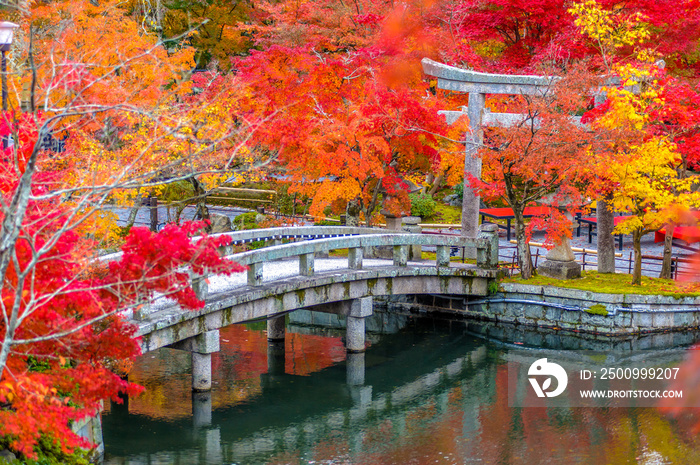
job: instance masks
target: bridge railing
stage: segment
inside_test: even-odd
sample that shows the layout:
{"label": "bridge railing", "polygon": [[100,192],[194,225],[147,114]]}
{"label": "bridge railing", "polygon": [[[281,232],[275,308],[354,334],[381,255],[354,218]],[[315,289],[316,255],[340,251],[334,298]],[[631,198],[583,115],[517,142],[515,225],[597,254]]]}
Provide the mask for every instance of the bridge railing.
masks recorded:
{"label": "bridge railing", "polygon": [[387,230],[379,228],[368,228],[337,226],[298,226],[293,227],[283,227],[229,232],[212,235],[212,237],[218,237],[225,236],[231,239],[231,245],[242,244],[250,242],[289,239],[313,239],[359,235],[382,234],[387,234]]}
{"label": "bridge railing", "polygon": [[[311,240],[320,238],[341,237],[355,235],[382,234],[387,234],[387,230],[378,228],[369,228],[334,226],[306,226],[298,227],[284,227],[238,231],[213,234],[210,237],[230,237],[231,243],[222,249],[222,254],[225,256],[231,255],[234,246],[241,245],[252,242],[265,241],[280,241],[286,239],[292,239]],[[122,252],[116,252],[99,257],[101,261],[106,262],[117,260],[121,258]],[[195,236],[194,240],[199,239]]]}
{"label": "bridge railing", "polygon": [[[303,276],[314,276],[314,259],[316,253],[348,249],[348,270],[362,270],[363,252],[366,247],[393,247],[393,266],[404,267],[408,265],[409,246],[436,246],[436,254],[435,267],[446,268],[450,266],[450,252],[452,247],[464,247],[476,249],[477,267],[483,269],[496,269],[498,264],[498,250],[499,244],[497,226],[493,224],[483,224],[477,238],[467,238],[456,236],[427,235],[398,233],[387,233],[386,229],[331,226],[322,226],[273,228],[222,233],[217,236],[229,236],[232,242],[221,250],[221,255],[248,267],[247,282],[251,287],[261,285],[263,281],[263,263],[288,258],[299,257],[299,274]],[[232,253],[234,245],[257,241],[280,241],[284,239],[302,239],[298,242],[268,246],[264,248],[238,253]],[[200,299],[206,299],[208,293],[207,276],[190,272],[193,290]],[[134,313],[135,319],[140,320],[150,311],[146,309],[142,312]],[[120,254],[113,254],[101,258],[106,261],[118,259]]]}
{"label": "bridge railing", "polygon": [[[290,238],[304,238],[312,240],[272,246],[260,249],[234,254],[230,254],[230,245],[224,253],[226,257],[248,267],[247,284],[255,287],[263,282],[263,263],[288,258],[299,257],[299,274],[303,276],[312,276],[315,272],[314,268],[315,254],[319,252],[329,252],[333,250],[348,249],[348,268],[354,270],[362,269],[363,250],[368,247],[393,247],[393,265],[401,267],[407,266],[410,245],[436,246],[436,257],[435,266],[439,268],[449,267],[451,247],[471,247],[476,249],[477,267],[484,269],[496,269],[498,262],[498,233],[495,225],[483,224],[478,237],[472,239],[452,236],[406,234],[387,234],[386,230],[361,228],[326,227],[276,228],[228,233],[223,233],[236,242],[246,242],[256,240],[270,240]],[[205,284],[206,276],[193,276],[193,283],[195,290],[202,299],[206,293]],[[357,234],[370,231],[370,234]]]}

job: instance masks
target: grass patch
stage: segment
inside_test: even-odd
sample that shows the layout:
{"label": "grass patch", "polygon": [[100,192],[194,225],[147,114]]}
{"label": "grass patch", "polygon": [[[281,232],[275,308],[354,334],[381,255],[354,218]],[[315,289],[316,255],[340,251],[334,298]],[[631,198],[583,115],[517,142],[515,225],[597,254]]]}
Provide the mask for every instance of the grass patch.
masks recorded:
{"label": "grass patch", "polygon": [[435,212],[430,216],[423,219],[423,222],[428,223],[456,224],[461,222],[461,207],[450,206],[439,202],[436,205]]}
{"label": "grass patch", "polygon": [[[436,261],[436,252],[428,252],[422,251],[422,260],[431,261]],[[462,262],[461,249],[458,256],[451,256],[450,259],[451,262]],[[476,264],[476,259],[466,258],[464,263]]]}
{"label": "grass patch", "polygon": [[581,279],[569,280],[562,280],[541,276],[536,276],[528,280],[521,280],[518,276],[506,278],[501,282],[506,282],[559,287],[601,293],[622,294],[657,295],[671,296],[677,298],[684,297],[695,297],[700,296],[700,285],[696,283],[678,283],[672,280],[646,277],[642,276],[642,284],[636,287],[631,284],[632,276],[627,274],[600,274],[594,271],[583,271]]}

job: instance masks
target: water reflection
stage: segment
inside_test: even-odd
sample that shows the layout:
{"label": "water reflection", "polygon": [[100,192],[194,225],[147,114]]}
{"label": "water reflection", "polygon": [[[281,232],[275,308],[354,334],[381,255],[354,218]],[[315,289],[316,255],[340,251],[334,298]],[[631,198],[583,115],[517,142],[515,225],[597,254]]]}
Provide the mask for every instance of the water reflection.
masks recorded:
{"label": "water reflection", "polygon": [[107,464],[389,464],[544,463],[700,463],[700,445],[691,428],[697,420],[692,414],[675,421],[650,408],[549,408],[508,408],[508,375],[505,362],[516,347],[474,336],[485,332],[463,322],[405,318],[403,330],[375,338],[367,353],[346,355],[340,330],[288,327],[286,346],[268,344],[263,326],[232,326],[221,331],[221,353],[214,356],[214,390],[209,394],[190,394],[189,354],[165,349],[145,356],[135,367],[129,379],[147,386],[147,394],[129,401],[128,408],[113,406],[103,415]]}

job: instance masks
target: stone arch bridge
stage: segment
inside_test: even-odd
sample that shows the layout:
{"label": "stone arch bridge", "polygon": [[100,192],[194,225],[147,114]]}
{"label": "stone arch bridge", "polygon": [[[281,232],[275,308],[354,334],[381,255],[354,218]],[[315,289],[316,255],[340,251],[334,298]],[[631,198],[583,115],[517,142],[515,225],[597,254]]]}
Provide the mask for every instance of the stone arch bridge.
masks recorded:
{"label": "stone arch bridge", "polygon": [[[472,239],[454,236],[390,233],[383,229],[343,227],[286,227],[225,233],[233,242],[221,252],[226,256],[248,267],[247,276],[192,276],[193,287],[198,296],[206,302],[204,308],[198,311],[185,310],[163,296],[149,306],[127,311],[126,317],[137,325],[143,353],[165,347],[190,351],[192,355],[192,387],[195,392],[211,390],[211,354],[219,350],[219,329],[235,323],[266,319],[268,323],[268,338],[272,343],[285,340],[285,313],[301,308],[339,314],[347,319],[346,347],[349,352],[362,352],[365,348],[365,318],[372,314],[372,298],[378,296],[436,294],[483,296],[488,294],[489,283],[497,277],[498,241],[496,225],[484,224],[477,238]],[[453,247],[471,247],[477,250],[476,264],[450,263],[450,252]],[[410,249],[418,251],[424,246],[433,247],[437,253],[434,261],[409,261]],[[232,254],[233,245],[265,240],[269,246],[256,250]],[[364,259],[365,251],[377,247],[389,252],[392,259]],[[316,259],[317,255],[347,248],[347,258]]]}

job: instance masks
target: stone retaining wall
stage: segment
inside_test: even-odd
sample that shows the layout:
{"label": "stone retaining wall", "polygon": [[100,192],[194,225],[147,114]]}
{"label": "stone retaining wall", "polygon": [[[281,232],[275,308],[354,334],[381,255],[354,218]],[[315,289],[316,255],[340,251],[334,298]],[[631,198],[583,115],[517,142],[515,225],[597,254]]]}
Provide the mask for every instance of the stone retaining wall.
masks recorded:
{"label": "stone retaining wall", "polygon": [[95,416],[85,418],[72,424],[72,431],[96,446],[91,450],[90,457],[92,462],[101,462],[101,459],[104,453],[104,445],[102,431],[101,413],[98,412]]}
{"label": "stone retaining wall", "polygon": [[611,335],[619,335],[672,330],[688,330],[700,327],[700,297],[677,298],[668,296],[609,294],[552,287],[509,283],[504,283],[499,288],[499,292],[485,299],[476,298],[466,301],[464,314],[470,316],[483,319],[535,326]]}

